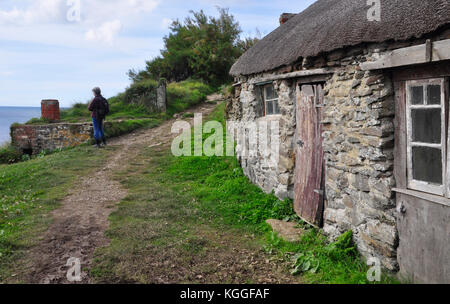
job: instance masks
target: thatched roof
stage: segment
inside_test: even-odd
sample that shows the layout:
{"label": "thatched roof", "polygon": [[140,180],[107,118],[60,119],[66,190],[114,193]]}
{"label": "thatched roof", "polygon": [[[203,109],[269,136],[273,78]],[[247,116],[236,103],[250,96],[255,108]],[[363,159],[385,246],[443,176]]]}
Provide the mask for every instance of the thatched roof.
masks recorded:
{"label": "thatched roof", "polygon": [[295,16],[264,38],[248,51],[235,63],[230,72],[233,75],[247,75],[272,70],[293,63],[299,59],[317,55],[345,47],[357,45],[363,43],[391,41],[389,40],[402,41],[423,36],[450,24],[450,0],[381,0],[381,22],[368,22],[367,15],[369,7],[366,0],[319,0],[302,12]]}

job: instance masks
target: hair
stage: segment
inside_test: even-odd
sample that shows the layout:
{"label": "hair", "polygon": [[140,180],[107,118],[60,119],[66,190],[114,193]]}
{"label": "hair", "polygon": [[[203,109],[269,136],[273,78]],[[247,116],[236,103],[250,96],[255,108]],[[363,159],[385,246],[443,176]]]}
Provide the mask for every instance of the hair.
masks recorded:
{"label": "hair", "polygon": [[95,95],[100,95],[101,93],[101,89],[99,87],[95,87],[92,91],[93,91]]}

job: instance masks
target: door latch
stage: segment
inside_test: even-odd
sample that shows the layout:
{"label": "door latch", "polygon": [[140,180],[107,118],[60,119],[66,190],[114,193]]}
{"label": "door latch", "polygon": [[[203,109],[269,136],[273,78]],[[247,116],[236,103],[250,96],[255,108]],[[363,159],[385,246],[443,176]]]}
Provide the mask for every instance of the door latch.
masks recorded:
{"label": "door latch", "polygon": [[297,141],[297,145],[301,147],[302,148],[303,148],[305,144],[304,143],[302,140],[298,140],[300,141]]}
{"label": "door latch", "polygon": [[406,207],[404,203],[402,202],[398,204],[397,209],[396,208],[397,213],[402,214],[402,215],[406,213]]}

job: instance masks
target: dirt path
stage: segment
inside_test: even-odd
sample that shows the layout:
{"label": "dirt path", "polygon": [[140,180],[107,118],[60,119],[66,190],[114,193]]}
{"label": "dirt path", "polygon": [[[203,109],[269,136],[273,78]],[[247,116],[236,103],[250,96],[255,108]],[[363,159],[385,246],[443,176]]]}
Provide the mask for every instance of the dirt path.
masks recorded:
{"label": "dirt path", "polygon": [[[63,201],[62,206],[53,212],[53,223],[37,246],[30,251],[30,258],[31,264],[28,269],[29,273],[26,277],[26,282],[47,284],[56,283],[71,283],[67,280],[68,260],[72,258],[79,259],[82,271],[81,278],[81,283],[92,283],[91,279],[86,270],[90,269],[95,249],[108,245],[109,241],[104,235],[109,226],[108,217],[115,209],[116,205],[128,194],[121,184],[113,179],[113,173],[126,167],[128,163],[132,162],[143,146],[160,145],[168,145],[174,136],[170,133],[174,120],[170,120],[153,129],[143,130],[112,140],[109,145],[116,148],[104,167],[93,175],[83,178]],[[204,104],[191,111],[206,115],[212,112],[216,105]]]}

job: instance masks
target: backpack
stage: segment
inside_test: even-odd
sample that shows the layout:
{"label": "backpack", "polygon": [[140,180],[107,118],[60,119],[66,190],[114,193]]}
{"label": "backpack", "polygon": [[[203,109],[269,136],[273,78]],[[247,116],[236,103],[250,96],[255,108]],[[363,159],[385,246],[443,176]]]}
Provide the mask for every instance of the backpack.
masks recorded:
{"label": "backpack", "polygon": [[109,114],[110,110],[109,104],[108,102],[105,98],[101,97],[100,97],[98,101],[98,107],[96,110],[96,111],[98,118],[103,119]]}

